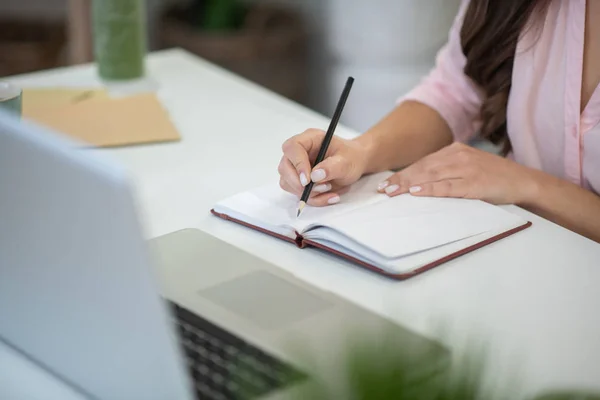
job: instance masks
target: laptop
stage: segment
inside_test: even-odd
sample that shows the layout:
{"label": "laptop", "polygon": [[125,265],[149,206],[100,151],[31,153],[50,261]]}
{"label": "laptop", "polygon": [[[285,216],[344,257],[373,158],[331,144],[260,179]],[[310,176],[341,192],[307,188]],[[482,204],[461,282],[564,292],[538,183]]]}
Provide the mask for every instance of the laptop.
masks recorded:
{"label": "laptop", "polygon": [[333,384],[339,376],[348,340],[355,338],[374,338],[391,333],[406,350],[406,356],[438,357],[428,370],[420,370],[416,380],[445,369],[449,355],[443,346],[299,279],[264,260],[197,229],[186,229],[149,240],[143,237],[132,186],[126,170],[99,151],[86,150],[60,134],[0,112],[0,340],[63,383],[77,391],[83,399],[101,400],[284,399],[300,393],[317,378]]}

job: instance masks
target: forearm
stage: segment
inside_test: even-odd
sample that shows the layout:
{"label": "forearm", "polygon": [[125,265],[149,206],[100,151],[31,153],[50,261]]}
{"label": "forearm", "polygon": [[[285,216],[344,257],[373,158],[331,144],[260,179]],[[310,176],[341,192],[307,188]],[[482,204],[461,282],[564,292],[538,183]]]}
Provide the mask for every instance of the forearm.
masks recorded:
{"label": "forearm", "polygon": [[600,243],[600,196],[569,182],[535,170],[532,174],[530,197],[523,202],[522,207],[531,211],[566,228],[578,233]]}
{"label": "forearm", "polygon": [[368,150],[367,174],[388,170],[401,168],[413,163],[424,156],[438,150],[452,142],[452,135],[450,129],[444,119],[433,109],[421,103],[411,101],[407,101],[398,106],[377,124],[355,140],[364,145]]}

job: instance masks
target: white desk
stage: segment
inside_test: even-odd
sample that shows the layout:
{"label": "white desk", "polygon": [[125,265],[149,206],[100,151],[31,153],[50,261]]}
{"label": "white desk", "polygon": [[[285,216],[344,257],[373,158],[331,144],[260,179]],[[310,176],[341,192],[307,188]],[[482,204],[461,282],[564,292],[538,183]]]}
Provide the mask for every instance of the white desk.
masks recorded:
{"label": "white desk", "polygon": [[[515,207],[506,207],[511,211],[528,217],[535,224],[525,231],[404,282],[394,282],[336,259],[310,250],[300,251],[287,244],[208,215],[210,208],[219,199],[277,178],[276,167],[280,157],[280,145],[288,137],[309,127],[327,128],[329,120],[246,82],[179,50],[170,50],[149,56],[149,73],[158,85],[158,94],[183,136],[181,143],[109,150],[115,157],[129,167],[136,182],[147,237],[153,237],[187,227],[200,228],[264,258],[308,281],[423,333],[434,335],[437,321],[451,323],[457,334],[483,335],[491,341],[492,359],[498,369],[509,367],[508,373],[519,376],[528,391],[557,386],[600,388],[600,246]],[[37,73],[12,80],[22,86],[99,84],[92,67],[84,66]],[[0,375],[16,369],[6,360],[0,363]],[[337,134],[349,136],[354,133],[341,127]]]}

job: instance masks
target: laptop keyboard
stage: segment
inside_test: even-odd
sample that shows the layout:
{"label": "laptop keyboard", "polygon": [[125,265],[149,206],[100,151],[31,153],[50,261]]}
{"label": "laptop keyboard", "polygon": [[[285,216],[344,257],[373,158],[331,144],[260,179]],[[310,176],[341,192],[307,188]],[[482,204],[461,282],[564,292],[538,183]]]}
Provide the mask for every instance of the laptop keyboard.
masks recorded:
{"label": "laptop keyboard", "polygon": [[178,329],[180,340],[187,358],[188,369],[195,385],[197,398],[211,400],[236,400],[251,399],[269,394],[273,391],[295,383],[306,377],[303,373],[265,353],[261,350],[195,314],[175,304],[170,302]]}

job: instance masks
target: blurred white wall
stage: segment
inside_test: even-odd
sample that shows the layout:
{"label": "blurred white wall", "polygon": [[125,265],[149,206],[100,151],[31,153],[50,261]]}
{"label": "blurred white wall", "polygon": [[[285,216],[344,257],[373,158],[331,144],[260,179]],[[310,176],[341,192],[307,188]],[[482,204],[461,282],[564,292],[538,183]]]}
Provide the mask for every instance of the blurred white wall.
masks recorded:
{"label": "blurred white wall", "polygon": [[356,79],[342,118],[343,123],[360,132],[365,131],[393,108],[396,99],[416,85],[420,80],[434,65],[436,53],[447,40],[448,33],[458,9],[461,0],[269,0],[277,3],[288,4],[302,11],[310,23],[312,51],[311,57],[312,107],[328,115],[332,114],[347,77],[351,75]]}
{"label": "blurred white wall", "polygon": [[460,0],[371,0],[367,2],[362,0],[329,0],[327,9],[328,29],[326,36],[328,48],[329,89],[328,109],[331,113],[347,76],[352,75],[356,79],[352,94],[348,101],[344,114],[343,122],[362,133],[392,109],[397,98],[413,88],[433,66],[437,52],[447,39],[449,29],[458,10]]}

